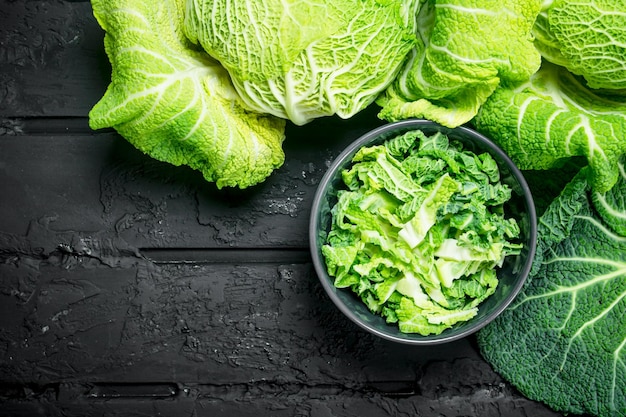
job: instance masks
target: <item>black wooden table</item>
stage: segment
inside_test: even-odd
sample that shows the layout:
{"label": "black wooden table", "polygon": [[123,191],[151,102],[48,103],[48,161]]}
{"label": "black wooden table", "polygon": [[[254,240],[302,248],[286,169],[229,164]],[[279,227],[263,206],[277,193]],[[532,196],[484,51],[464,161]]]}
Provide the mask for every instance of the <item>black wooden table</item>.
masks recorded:
{"label": "black wooden table", "polygon": [[525,399],[491,369],[480,355],[472,337],[444,345],[425,348],[395,344],[367,334],[343,316],[326,297],[311,264],[307,240],[308,220],[313,193],[326,167],[345,145],[367,130],[381,124],[373,108],[348,121],[333,118],[321,119],[303,127],[287,126],[286,163],[265,182],[248,190],[218,190],[190,169],[172,167],[147,158],[113,131],[90,131],[86,115],[102,95],[110,79],[110,67],[102,46],[103,35],[87,1],[0,0],[0,415],[5,416],[338,416],[455,416],[559,417],[541,404]]}

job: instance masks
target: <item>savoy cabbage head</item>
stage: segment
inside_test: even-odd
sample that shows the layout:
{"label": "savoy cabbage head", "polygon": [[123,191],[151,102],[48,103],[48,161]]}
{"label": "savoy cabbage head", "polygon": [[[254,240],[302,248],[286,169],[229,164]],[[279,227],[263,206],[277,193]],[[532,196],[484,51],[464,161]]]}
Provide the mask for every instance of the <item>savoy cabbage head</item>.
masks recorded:
{"label": "savoy cabbage head", "polygon": [[626,231],[626,173],[623,159],[619,164],[619,180],[609,193],[598,193],[590,188],[584,170],[570,183],[540,218],[538,248],[531,276],[513,304],[494,321],[478,333],[478,341],[482,354],[498,372],[529,398],[543,402],[559,412],[591,415],[601,417],[621,417],[626,415]]}
{"label": "savoy cabbage head", "polygon": [[542,3],[542,9],[533,28],[536,46],[544,58],[553,63],[563,66],[573,73],[584,77],[590,88],[599,89],[626,89],[626,5],[623,1],[605,0],[582,1],[560,0],[547,0]]}
{"label": "savoy cabbage head", "polygon": [[472,119],[480,107],[502,81],[525,81],[540,67],[541,57],[534,45],[531,30],[540,8],[540,0],[487,1],[483,0],[423,0],[417,16],[417,26],[418,40],[400,74],[376,102],[383,108],[378,116],[385,120],[392,121],[414,117],[430,119],[448,127],[456,127]]}
{"label": "savoy cabbage head", "polygon": [[478,130],[489,136],[501,146],[521,170],[542,170],[557,167],[570,157],[585,157],[591,169],[588,174],[592,187],[598,192],[606,192],[615,184],[619,176],[618,161],[622,154],[626,153],[626,101],[623,97],[602,95],[598,92],[587,87],[581,80],[563,67],[546,62],[528,81],[520,84],[499,86],[480,109],[473,122]]}
{"label": "savoy cabbage head", "polygon": [[245,110],[224,68],[216,61],[194,47],[183,35],[182,28],[184,0],[92,0],[93,14],[106,33],[104,42],[112,67],[111,83],[101,100],[94,106],[89,115],[90,126],[95,129],[112,127],[137,148],[156,159],[176,165],[187,165],[202,172],[205,178],[219,187],[230,186],[247,187],[262,181],[284,161],[283,145],[285,120]]}
{"label": "savoy cabbage head", "polygon": [[112,67],[111,82],[103,97],[90,111],[89,122],[92,129],[113,128],[137,148],[156,159],[176,165],[187,165],[200,171],[209,182],[215,182],[218,188],[228,186],[244,188],[261,182],[285,161],[282,147],[287,119],[301,125],[314,118],[336,114],[346,119],[366,107],[394,78],[415,42],[415,15],[420,4],[419,0],[392,1],[384,0],[287,0],[243,1],[161,0],[156,2],[144,0],[92,0],[93,13],[105,33],[104,45]]}
{"label": "savoy cabbage head", "polygon": [[415,42],[415,16],[420,0],[389,1],[385,0],[263,0],[188,0],[185,14],[184,31],[190,40],[201,45],[208,54],[221,62],[228,71],[239,94],[248,107],[259,112],[272,114],[302,125],[315,118],[332,115],[348,118],[372,103],[376,97],[394,78]]}

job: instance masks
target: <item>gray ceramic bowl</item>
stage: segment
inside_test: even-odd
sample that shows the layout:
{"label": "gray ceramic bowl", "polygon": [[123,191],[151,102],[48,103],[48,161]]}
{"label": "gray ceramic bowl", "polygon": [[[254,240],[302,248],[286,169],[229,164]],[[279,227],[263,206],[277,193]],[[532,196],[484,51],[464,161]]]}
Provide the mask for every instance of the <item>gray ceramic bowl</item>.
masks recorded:
{"label": "gray ceramic bowl", "polygon": [[[455,340],[468,336],[486,325],[502,312],[514,299],[522,287],[529,273],[536,248],[537,228],[537,220],[531,192],[521,172],[504,152],[486,137],[466,127],[450,129],[429,121],[412,119],[384,125],[362,136],[347,147],[334,161],[322,179],[313,202],[309,233],[311,253],[315,269],[323,287],[335,305],[350,319],[364,329],[380,337],[398,342],[416,345],[436,344]],[[506,207],[508,214],[516,218],[520,226],[521,232],[520,238],[525,247],[520,256],[508,256],[502,268],[498,268],[499,283],[496,292],[479,305],[478,315],[469,321],[446,330],[439,335],[425,336],[400,332],[397,325],[389,324],[381,317],[370,312],[362,301],[349,289],[338,289],[333,284],[333,278],[328,275],[321,249],[331,225],[331,208],[335,205],[338,187],[342,187],[340,172],[351,164],[351,159],[360,147],[377,144],[411,130],[423,130],[428,136],[440,130],[451,139],[462,141],[467,148],[477,153],[487,151],[494,157],[501,171],[502,181],[512,187],[513,195]]]}

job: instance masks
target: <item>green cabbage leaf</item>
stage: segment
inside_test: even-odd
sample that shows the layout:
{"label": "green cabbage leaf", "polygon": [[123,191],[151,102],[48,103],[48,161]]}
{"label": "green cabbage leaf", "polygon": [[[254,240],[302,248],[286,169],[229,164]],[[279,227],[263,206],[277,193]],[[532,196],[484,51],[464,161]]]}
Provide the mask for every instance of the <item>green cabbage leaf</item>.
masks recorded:
{"label": "green cabbage leaf", "polygon": [[551,62],[565,67],[573,73],[584,77],[589,87],[597,89],[626,89],[626,4],[622,1],[604,0],[582,1],[560,0],[543,1],[541,11],[537,18],[533,31],[536,46],[544,58]]}
{"label": "green cabbage leaf", "polygon": [[480,107],[502,81],[524,81],[540,68],[541,56],[533,44],[531,32],[535,19],[540,10],[540,0],[489,1],[479,0],[424,0],[417,16],[418,40],[400,74],[376,102],[382,107],[379,117],[390,122],[413,117],[430,119],[448,127],[456,127],[472,119]]}
{"label": "green cabbage leaf", "polygon": [[201,46],[227,69],[240,96],[250,109],[288,119],[297,125],[303,125],[315,118],[333,115],[349,118],[373,102],[380,92],[394,79],[411,48],[415,45],[415,16],[420,0],[389,1],[385,0],[263,0],[188,0],[185,14],[184,31],[188,38]]}
{"label": "green cabbage leaf", "polygon": [[104,43],[112,68],[111,82],[103,97],[90,111],[89,122],[93,129],[112,127],[137,148],[156,159],[176,165],[187,165],[202,172],[203,176],[221,188],[225,186],[245,188],[262,181],[284,162],[283,144],[285,120],[245,110],[224,68],[186,39],[182,32],[184,0],[92,0],[94,16],[106,33]]}
{"label": "green cabbage leaf", "polygon": [[512,305],[478,333],[478,344],[483,355],[499,373],[530,399],[543,402],[559,412],[607,417],[620,417],[626,414],[626,201],[626,173],[623,159],[618,163],[619,178],[615,186],[607,193],[599,193],[590,187],[584,168],[565,188],[540,218],[538,248],[530,278]]}
{"label": "green cabbage leaf", "polygon": [[606,192],[615,184],[619,176],[618,160],[626,151],[626,101],[624,97],[601,95],[599,91],[588,88],[581,80],[563,67],[546,62],[528,81],[520,84],[499,86],[482,107],[472,122],[478,130],[496,141],[522,170],[542,170],[558,167],[566,160],[575,157],[585,157],[591,169],[588,173],[591,185],[597,192]]}

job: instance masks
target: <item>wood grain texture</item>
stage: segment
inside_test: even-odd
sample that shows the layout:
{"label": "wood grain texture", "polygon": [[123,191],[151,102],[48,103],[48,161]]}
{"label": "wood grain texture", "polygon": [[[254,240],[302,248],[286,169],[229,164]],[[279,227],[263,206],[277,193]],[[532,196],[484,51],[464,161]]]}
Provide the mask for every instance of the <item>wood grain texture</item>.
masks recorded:
{"label": "wood grain texture", "polygon": [[[305,127],[290,126],[285,144],[286,162],[264,183],[247,190],[219,190],[202,179],[200,174],[185,167],[176,167],[153,160],[135,149],[114,132],[86,132],[76,121],[50,120],[44,125],[26,121],[21,128],[28,133],[4,136],[0,142],[0,191],[8,203],[22,207],[0,218],[0,231],[23,236],[32,225],[45,223],[49,233],[82,232],[96,231],[110,239],[121,239],[137,248],[262,247],[306,247],[310,209],[317,185],[327,167],[345,146],[371,127],[380,124],[370,112],[359,115],[362,124],[335,119],[320,121]],[[64,135],[59,134],[64,124],[71,127]]]}
{"label": "wood grain texture", "polygon": [[310,264],[223,264],[203,263],[158,265],[135,257],[108,267],[96,259],[60,253],[43,261],[4,262],[0,269],[3,284],[0,304],[4,310],[0,340],[4,360],[0,365],[0,398],[4,397],[6,408],[20,414],[38,406],[36,415],[79,415],[89,408],[91,415],[124,415],[130,403],[137,414],[144,406],[165,413],[170,402],[180,403],[199,415],[245,415],[252,411],[266,415],[311,415],[328,406],[328,415],[351,416],[418,414],[428,416],[454,415],[507,416],[524,415],[557,416],[508,387],[477,354],[471,338],[432,348],[407,347],[376,338],[347,321],[323,294]]}
{"label": "wood grain texture", "polygon": [[0,49],[0,115],[7,118],[26,118],[38,116],[53,117],[85,116],[88,110],[103,94],[110,79],[110,67],[102,46],[103,32],[92,16],[90,2],[52,1],[17,1],[1,0],[0,5],[0,39],[2,43]]}

